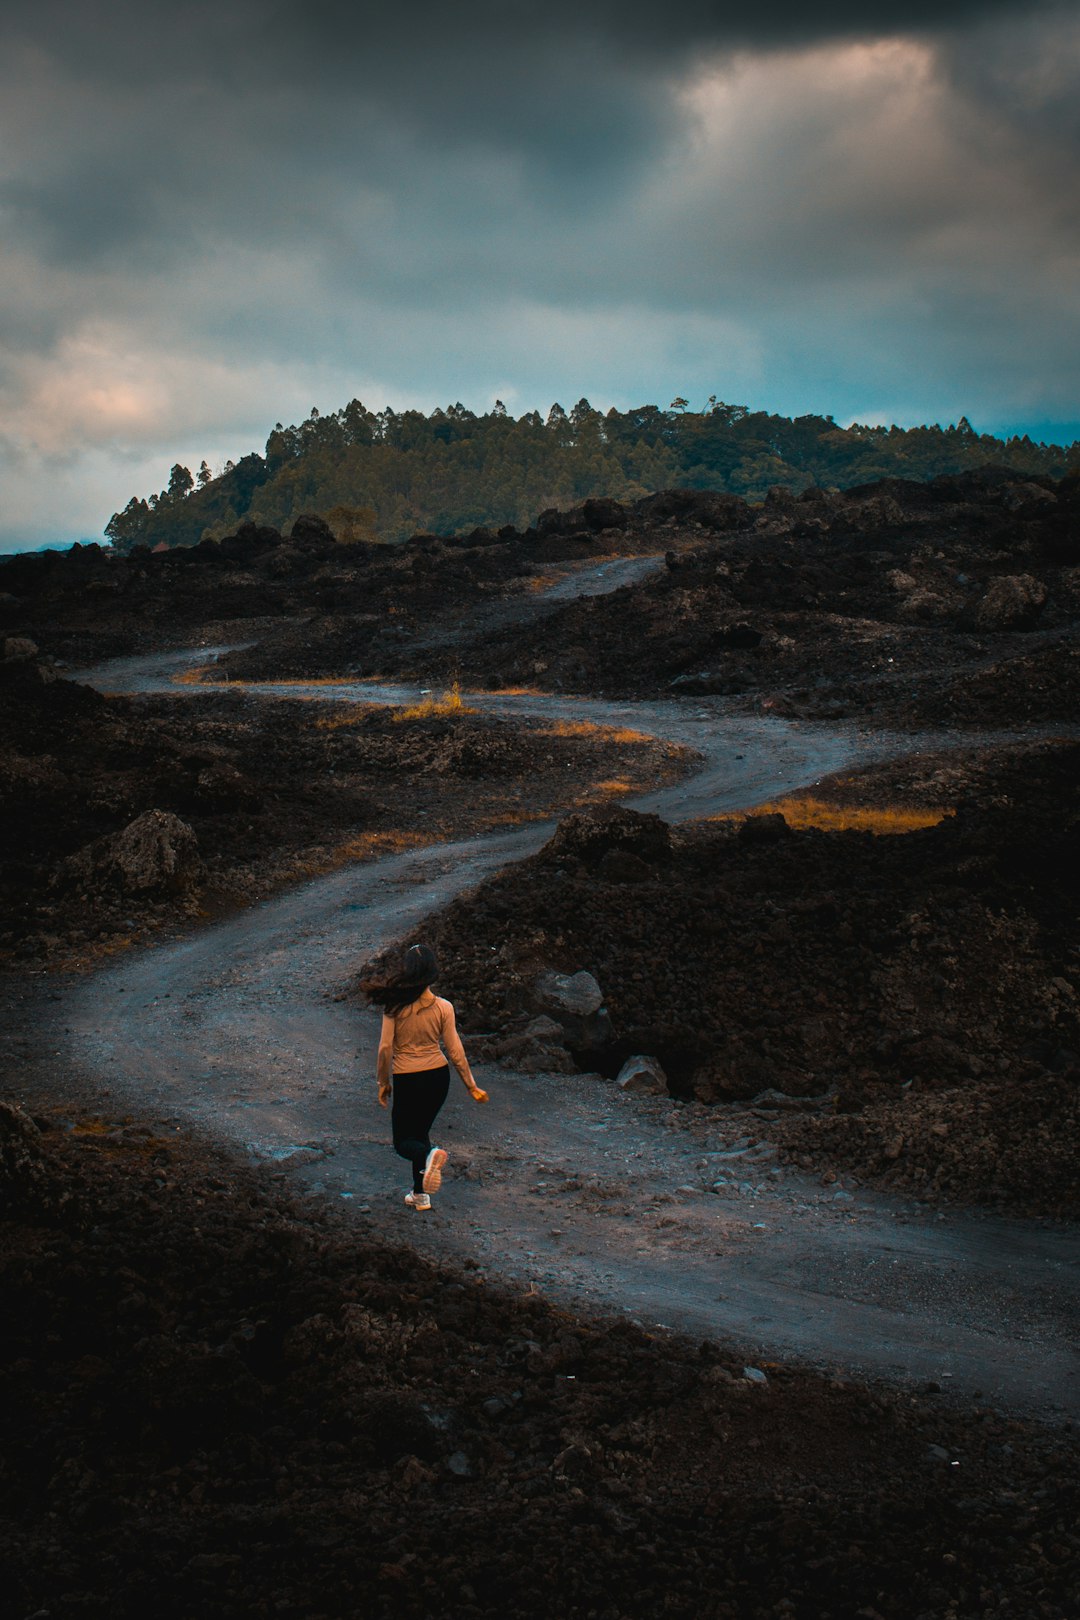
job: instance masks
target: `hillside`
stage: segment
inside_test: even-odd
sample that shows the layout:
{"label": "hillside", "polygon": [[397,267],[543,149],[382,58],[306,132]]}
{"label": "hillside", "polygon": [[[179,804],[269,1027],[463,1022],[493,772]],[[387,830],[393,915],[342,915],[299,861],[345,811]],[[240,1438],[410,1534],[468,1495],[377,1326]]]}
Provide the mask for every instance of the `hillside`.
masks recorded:
{"label": "hillside", "polygon": [[975,431],[964,417],[954,427],[839,427],[830,415],[790,418],[712,401],[699,413],[677,401],[665,411],[653,405],[602,414],[583,399],[568,413],[555,403],[544,420],[535,410],[515,419],[499,404],[480,417],[459,404],[431,412],[370,412],[358,399],[328,416],[315,411],[300,426],[274,426],[262,455],[252,452],[214,477],[205,461],[196,476],[177,463],[166,489],[145,499],[135,496],[106,525],[105,534],[121,552],[142,545],[188,546],[232,533],[242,519],[281,530],[300,514],[319,513],[342,541],[400,541],[417,532],[453,533],[479,526],[527,525],[537,512],[601,496],[632,502],[657,489],[714,489],[760,501],[771,487],[848,487],[890,477],[922,481],[995,462],[1028,477],[1060,477],[1080,467],[1080,447],[1039,446],[1026,437],[1001,440]]}

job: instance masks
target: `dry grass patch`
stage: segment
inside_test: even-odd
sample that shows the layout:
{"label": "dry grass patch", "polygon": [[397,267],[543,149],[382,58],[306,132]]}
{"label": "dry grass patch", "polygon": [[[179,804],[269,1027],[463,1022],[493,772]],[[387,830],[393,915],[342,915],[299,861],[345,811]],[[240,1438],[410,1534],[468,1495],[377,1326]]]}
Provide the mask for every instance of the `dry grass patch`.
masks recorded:
{"label": "dry grass patch", "polygon": [[471,706],[466,704],[462,696],[459,681],[455,680],[450,687],[438,698],[430,696],[417,703],[404,708],[394,714],[395,723],[406,720],[445,717],[478,712]]}
{"label": "dry grass patch", "polygon": [[861,831],[880,836],[898,835],[933,827],[956,812],[946,807],[872,806],[841,805],[811,796],[793,795],[759,805],[749,811],[727,812],[706,819],[719,822],[744,819],[746,815],[755,816],[781,814],[792,830],[813,829],[831,832]]}
{"label": "dry grass patch", "polygon": [[540,735],[564,738],[575,737],[588,737],[617,744],[632,745],[652,744],[656,739],[633,729],[607,726],[597,722],[560,720],[541,728]]}

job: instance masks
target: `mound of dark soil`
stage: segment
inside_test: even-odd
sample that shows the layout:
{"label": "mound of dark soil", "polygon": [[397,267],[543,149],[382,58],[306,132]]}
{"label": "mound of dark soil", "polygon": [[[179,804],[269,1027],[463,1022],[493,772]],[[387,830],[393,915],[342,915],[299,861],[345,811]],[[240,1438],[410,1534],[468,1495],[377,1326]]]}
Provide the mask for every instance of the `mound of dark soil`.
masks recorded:
{"label": "mound of dark soil", "polygon": [[280,1187],[173,1129],[39,1113],[42,1134],[0,1104],[0,1169],[24,1166],[6,1182],[0,1253],[0,1533],[9,1612],[95,1617],[377,1616],[550,1617],[690,1616],[902,1620],[1062,1617],[1080,1602],[1080,1456],[1075,1435],[947,1406],[932,1392],[913,1397],[771,1364],[751,1383],[738,1353],[570,1314],[363,1238],[320,1206],[297,1207]]}
{"label": "mound of dark soil", "polygon": [[263,700],[242,692],[108,699],[29,660],[0,664],[0,905],[0,954],[21,959],[83,954],[96,946],[129,942],[135,933],[263,896],[276,886],[368,853],[481,829],[518,811],[524,819],[604,796],[611,778],[644,783],[678,774],[676,752],[646,740],[619,743],[602,731],[567,734],[531,722],[518,725],[461,712],[405,719],[387,709],[303,701]]}
{"label": "mound of dark soil", "polygon": [[[544,968],[591,971],[601,983],[617,1036],[607,1067],[636,1051],[658,1055],[676,1090],[711,1103],[747,1099],[770,1089],[798,1097],[828,1099],[829,1119],[788,1131],[793,1154],[810,1150],[933,1196],[1004,1201],[1028,1211],[1075,1212],[1080,1196],[1074,1141],[1080,1115],[1075,924],[1080,876],[1072,854],[1080,825],[1080,746],[1044,744],[1005,750],[965,772],[962,762],[907,764],[909,802],[933,800],[956,811],[933,827],[887,838],[864,831],[791,830],[780,814],[670,831],[670,845],[633,827],[640,818],[625,810],[627,859],[617,860],[621,825],[589,815],[573,817],[540,854],[454,902],[429,931],[465,1029],[512,1031],[526,1023],[532,983]],[[897,795],[904,767],[890,766],[875,792],[872,772],[840,787],[837,802]]]}

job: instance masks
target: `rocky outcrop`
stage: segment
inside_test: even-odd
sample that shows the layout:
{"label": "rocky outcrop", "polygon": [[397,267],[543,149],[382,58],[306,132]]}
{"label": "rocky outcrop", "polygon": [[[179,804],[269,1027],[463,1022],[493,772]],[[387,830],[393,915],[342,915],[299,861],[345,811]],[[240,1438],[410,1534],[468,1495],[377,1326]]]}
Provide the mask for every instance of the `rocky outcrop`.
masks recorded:
{"label": "rocky outcrop", "polygon": [[84,847],[63,865],[62,874],[69,882],[82,883],[92,888],[102,885],[112,885],[129,894],[176,894],[190,891],[203,875],[196,834],[188,824],[172,813],[155,809],[144,812],[121,831]]}
{"label": "rocky outcrop", "polygon": [[291,528],[290,537],[293,547],[305,550],[323,550],[336,544],[334,532],[322,517],[316,514],[306,513],[296,517]]}
{"label": "rocky outcrop", "polygon": [[663,1069],[657,1059],[648,1055],[640,1054],[631,1057],[624,1063],[616,1078],[616,1085],[625,1092],[643,1095],[666,1095],[668,1091],[668,1081]]}
{"label": "rocky outcrop", "polygon": [[571,815],[561,822],[548,848],[559,857],[578,861],[592,869],[612,850],[632,855],[647,866],[654,867],[667,861],[671,853],[671,838],[669,825],[655,814],[638,812],[620,806],[609,810],[589,811]]}
{"label": "rocky outcrop", "polygon": [[994,580],[976,606],[975,619],[980,629],[992,631],[1031,629],[1038,620],[1047,599],[1047,591],[1041,581],[1028,574],[1009,576],[1002,576]]}
{"label": "rocky outcrop", "polygon": [[532,992],[534,1004],[544,1016],[544,1023],[553,1024],[560,1033],[561,1044],[578,1051],[596,1051],[606,1046],[614,1036],[611,1021],[604,1005],[604,996],[595,978],[585,970],[570,975],[548,972],[540,975],[534,983]]}
{"label": "rocky outcrop", "polygon": [[28,637],[20,636],[10,636],[4,638],[2,646],[4,662],[28,662],[37,658],[39,651],[37,644]]}

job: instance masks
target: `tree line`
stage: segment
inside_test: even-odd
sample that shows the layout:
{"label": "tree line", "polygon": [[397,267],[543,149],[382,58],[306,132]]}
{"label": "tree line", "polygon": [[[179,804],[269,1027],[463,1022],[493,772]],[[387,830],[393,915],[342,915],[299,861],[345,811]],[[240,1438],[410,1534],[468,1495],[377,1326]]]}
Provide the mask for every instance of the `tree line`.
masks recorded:
{"label": "tree line", "polygon": [[166,489],[145,499],[134,497],[104,528],[115,549],[187,545],[224,537],[246,521],[283,530],[301,513],[321,514],[340,540],[399,541],[417,532],[452,533],[479,527],[528,526],[540,511],[604,495],[628,502],[663,488],[718,489],[758,501],[774,485],[848,487],[890,477],[925,480],[995,462],[1023,475],[1060,477],[1080,469],[1080,440],[1066,447],[976,433],[965,417],[950,427],[839,427],[831,416],[784,417],[712,400],[699,412],[679,397],[666,410],[653,405],[602,413],[582,398],[569,413],[555,403],[545,418],[533,410],[515,419],[500,402],[480,416],[459,403],[432,411],[370,411],[357,399],[328,416],[315,409],[299,426],[274,425],[262,455],[253,452],[214,476],[204,460],[197,475],[177,463]]}

